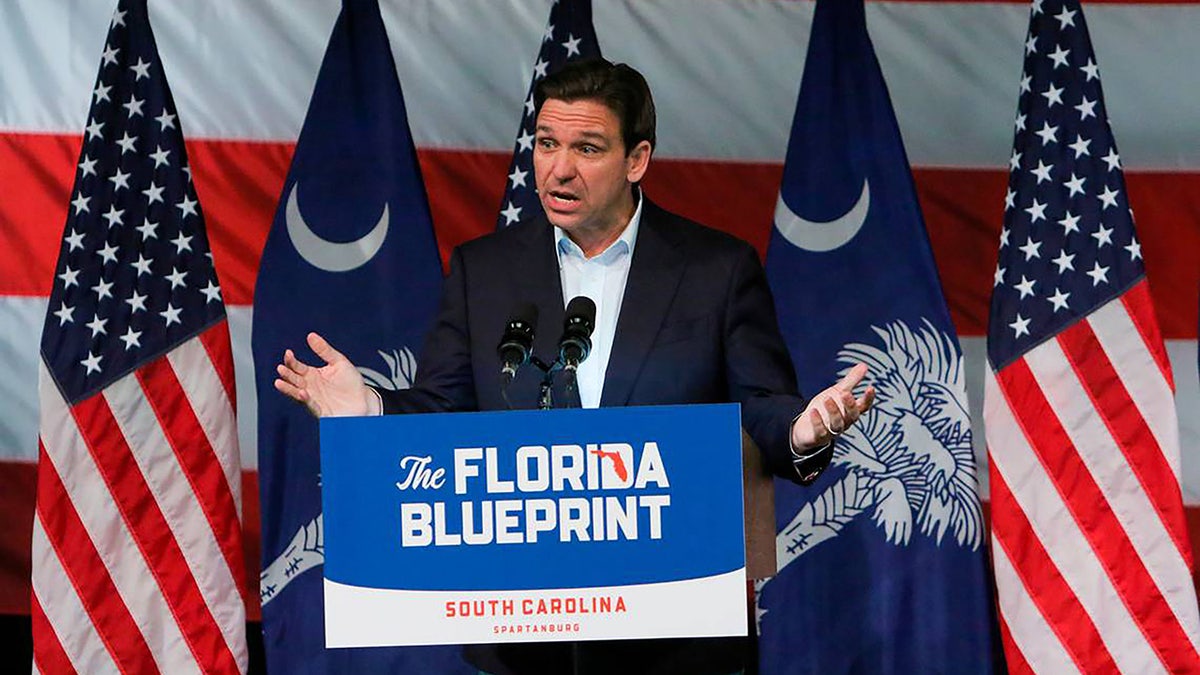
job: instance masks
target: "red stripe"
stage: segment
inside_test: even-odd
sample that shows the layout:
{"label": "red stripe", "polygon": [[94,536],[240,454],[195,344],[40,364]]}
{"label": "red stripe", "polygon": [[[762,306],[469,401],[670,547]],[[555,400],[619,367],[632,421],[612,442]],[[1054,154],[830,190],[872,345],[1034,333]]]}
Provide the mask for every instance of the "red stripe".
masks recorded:
{"label": "red stripe", "polygon": [[[1018,418],[1027,439],[1070,513],[1139,629],[1169,671],[1185,665],[1192,668],[1200,667],[1200,659],[1158,588],[1150,576],[1123,528],[1044,395],[1025,361],[1020,358],[998,373],[998,379],[1010,406]],[[992,498],[996,500],[994,484]]]}
{"label": "red stripe", "polygon": [[294,150],[294,143],[239,141],[200,141],[188,139],[186,143],[198,196],[204,212],[206,231],[219,277],[223,297],[227,303],[251,304],[259,261]]}
{"label": "red stripe", "polygon": [[[215,140],[189,140],[188,149],[226,302],[250,305],[259,260],[292,154],[294,144]],[[0,203],[0,277],[0,295],[49,295],[79,144],[78,136],[7,133],[0,133],[0,180],[10,196]],[[960,335],[985,335],[1007,174],[1003,169],[915,168],[914,177],[950,309]],[[1200,172],[1125,172],[1129,196],[1137,211],[1144,256],[1164,337],[1172,339],[1196,339],[1200,298],[1200,232]],[[648,195],[668,208],[744,238],[765,251],[783,167],[778,163],[665,159],[655,159],[645,181]],[[493,230],[510,158],[509,152],[425,149],[418,153],[444,261],[458,243]]]}
{"label": "red stripe", "polygon": [[[4,533],[0,538],[0,614],[29,615],[31,565],[30,560],[30,533],[34,515],[34,495],[37,481],[36,466],[33,462],[0,461],[0,522],[7,524]],[[242,470],[243,519],[243,556],[245,573],[255,588],[260,560],[260,546],[261,530],[257,471]],[[259,621],[261,617],[257,593],[250,595],[247,608],[247,621]],[[1188,514],[1197,518],[1196,532],[1200,532],[1200,509],[1189,509]]]}
{"label": "red stripe", "polygon": [[[0,521],[9,524],[5,535],[0,537],[0,614],[27,615],[29,610],[30,549],[27,524],[31,524],[33,516],[33,495],[36,482],[36,468],[32,462],[0,461],[0,507]],[[257,471],[242,470],[243,517],[243,557],[248,579],[256,579],[260,557],[261,529]],[[1200,543],[1200,506],[1184,506],[1190,541]],[[257,596],[252,596],[247,607],[247,621],[259,621],[261,616]],[[983,506],[985,521],[990,522],[990,502],[984,501]],[[1193,581],[1200,595],[1200,578],[1193,572]]]}
{"label": "red stripe", "polygon": [[65,651],[54,628],[46,617],[36,596],[31,596],[31,621],[32,633],[35,637],[34,648],[34,664],[38,672],[46,675],[55,674],[72,675],[77,672]]}
{"label": "red stripe", "polygon": [[137,377],[197,500],[243,598],[247,596],[247,585],[241,558],[241,532],[234,497],[221,465],[169,361],[163,356],[145,365],[137,371]]}
{"label": "red stripe", "polygon": [[1006,669],[1008,675],[1036,675],[1013,639],[1004,615],[998,611],[997,615],[1001,639],[1005,655]]}
{"label": "red stripe", "polygon": [[243,509],[242,513],[243,531],[243,557],[245,574],[253,591],[247,600],[246,615],[247,621],[261,621],[261,607],[258,586],[261,558],[261,519],[257,471],[243,470],[242,475],[242,483]]}
{"label": "red stripe", "polygon": [[1175,384],[1171,367],[1156,317],[1149,289],[1149,282],[1143,280],[1127,291],[1120,299],[1143,340],[1147,350],[1153,356],[1161,374],[1168,384],[1171,391],[1175,392]]}
{"label": "red stripe", "polygon": [[[77,511],[45,449],[39,440],[38,504],[37,514],[50,544],[87,612],[87,617],[77,617],[80,622],[90,620],[107,650],[123,673],[157,673],[158,669],[145,638],[116,587]],[[42,651],[42,634],[34,633],[35,654]],[[69,630],[69,626],[58,626],[63,630]],[[104,533],[94,533],[102,537]]]}
{"label": "red stripe", "polygon": [[0,523],[4,523],[4,530],[0,537],[0,614],[15,614],[24,615],[29,613],[31,567],[30,563],[31,541],[37,478],[36,464],[31,461],[24,462],[0,461]]}
{"label": "red stripe", "polygon": [[211,360],[232,407],[236,411],[237,407],[236,388],[234,370],[234,363],[227,320],[219,323],[202,332],[199,336],[201,342]]}
{"label": "red stripe", "polygon": [[58,251],[61,246],[69,200],[81,143],[81,136],[48,134],[9,133],[0,133],[0,185],[4,185],[4,198],[0,200],[0,269],[6,270],[0,277],[0,294],[49,296]]}
{"label": "red stripe", "polygon": [[[1182,496],[1179,483],[1141,412],[1133,404],[1127,390],[1088,322],[1080,321],[1060,333],[1058,340],[1095,408],[1153,506],[1179,553],[1190,567],[1191,553],[1182,507]],[[1145,373],[1142,377],[1156,377],[1154,373]]]}
{"label": "red stripe", "polygon": [[[1011,561],[1024,589],[1073,661],[1084,673],[1115,673],[1119,671],[1094,623],[1049,556],[1024,513],[1016,501],[1002,475],[993,468],[989,473],[992,501],[992,525],[994,537]],[[1008,649],[1010,643],[1006,642],[1006,658],[1012,661],[1024,661],[1018,649]]]}
{"label": "red stripe", "polygon": [[237,663],[206,604],[182,552],[156,502],[107,403],[102,396],[94,396],[75,405],[73,411],[91,453],[132,535],[156,580],[189,647],[203,671],[237,672]]}

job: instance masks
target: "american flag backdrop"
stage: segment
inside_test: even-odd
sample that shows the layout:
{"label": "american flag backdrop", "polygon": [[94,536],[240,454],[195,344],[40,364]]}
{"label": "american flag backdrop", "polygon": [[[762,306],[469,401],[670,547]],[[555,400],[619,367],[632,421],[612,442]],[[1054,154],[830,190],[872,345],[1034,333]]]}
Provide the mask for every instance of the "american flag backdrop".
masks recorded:
{"label": "american flag backdrop", "polygon": [[534,217],[543,211],[536,190],[532,163],[535,128],[534,90],[538,82],[549,74],[554,73],[571,60],[601,57],[601,52],[592,22],[591,0],[554,0],[522,108],[521,119],[497,223],[497,229]]}
{"label": "american flag backdrop", "polygon": [[1007,659],[1013,672],[1197,672],[1200,668],[1200,622],[1191,577],[1192,555],[1181,501],[1179,444],[1172,373],[1151,301],[1120,159],[1104,104],[1100,74],[1080,4],[1075,0],[1037,0],[1032,7],[1025,56],[989,324],[985,415],[991,474],[993,555]]}
{"label": "american flag backdrop", "polygon": [[[217,271],[233,349],[244,500],[243,527],[251,584],[248,618],[260,616],[254,580],[259,568],[258,406],[251,345],[256,279],[341,1],[148,0],[149,16],[186,136],[189,161]],[[77,176],[95,81],[116,0],[9,0],[0,3],[0,374],[0,664],[12,632],[27,631],[38,441],[40,344],[51,296]],[[981,500],[989,499],[983,412],[987,324],[1013,137],[1013,112],[1029,23],[1029,0],[866,0],[866,18],[910,164],[938,275],[962,351]],[[606,0],[592,3],[592,22],[608,59],[632,64],[648,77],[658,112],[658,146],[643,188],[658,204],[767,248],[814,17],[814,0]],[[1200,0],[1102,0],[1086,3],[1088,25],[1103,75],[1104,106],[1120,144],[1120,159],[1159,325],[1172,363],[1179,412],[1182,492],[1193,541],[1200,532],[1200,381],[1196,366],[1200,273],[1200,70]],[[566,40],[543,42],[553,0],[379,0],[443,262],[457,244],[496,229],[537,51]],[[375,223],[380,204],[361,199],[368,220]],[[311,188],[298,199],[307,212]],[[136,151],[157,152],[142,141]]]}
{"label": "american flag backdrop", "polygon": [[122,0],[112,19],[94,89],[41,344],[39,465],[32,553],[35,669],[41,672],[245,672],[247,664],[240,509],[240,463],[234,415],[233,362],[223,303],[183,142],[182,127],[161,64],[143,0]]}

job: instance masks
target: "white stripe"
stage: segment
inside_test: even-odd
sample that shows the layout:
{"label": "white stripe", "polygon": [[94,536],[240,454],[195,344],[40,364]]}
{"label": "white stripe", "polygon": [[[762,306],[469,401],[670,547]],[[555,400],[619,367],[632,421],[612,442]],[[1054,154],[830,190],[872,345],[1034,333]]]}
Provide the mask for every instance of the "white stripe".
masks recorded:
{"label": "white stripe", "polygon": [[113,499],[66,405],[43,364],[40,369],[41,430],[47,454],[58,472],[67,493],[107,569],[119,594],[142,632],[161,670],[170,673],[200,672],[160,589]]}
{"label": "white stripe", "polygon": [[[227,305],[226,309],[235,371],[235,394],[237,402],[238,434],[241,460],[240,464],[243,471],[257,471],[257,396],[253,354],[251,348],[251,332],[253,320],[253,311],[250,305]],[[1196,398],[1200,402],[1200,393]]]}
{"label": "white stripe", "polygon": [[[605,56],[632,63],[647,74],[657,102],[661,156],[781,162],[805,62],[814,3],[670,0],[593,2],[595,28]],[[1019,3],[871,2],[867,8],[868,24],[912,162],[919,166],[1005,166],[1010,151],[1029,6]],[[164,65],[188,138],[296,139],[339,6],[336,2],[210,0],[202,3],[164,0],[150,3],[150,14]],[[550,3],[546,0],[393,0],[381,3],[415,138],[420,146],[511,150]],[[1200,59],[1194,44],[1200,8],[1189,5],[1088,5],[1086,14],[1102,73],[1106,100],[1126,166],[1135,168],[1200,169],[1200,127],[1190,112],[1200,108],[1200,88],[1193,86]],[[111,13],[109,3],[73,0],[0,2],[0,80],[6,87],[0,127],[77,134],[82,128]]]}
{"label": "white stripe", "polygon": [[1118,667],[1125,673],[1164,673],[1163,665],[1136,625],[1086,538],[1072,517],[1056,487],[1048,476],[1008,405],[993,374],[989,374],[985,387],[985,414],[987,425],[987,440],[994,469],[1003,477],[1020,509],[1025,513],[1034,534],[1092,621]]}
{"label": "white stripe", "polygon": [[[30,378],[37,376],[39,329],[21,331],[20,326],[40,326],[46,312],[46,299],[0,296],[0,372],[13,373],[13,381],[21,379],[20,373],[28,372]],[[239,442],[243,470],[252,471],[257,467],[256,396],[250,338],[253,311],[248,305],[227,306],[235,366],[238,407]],[[37,461],[36,390],[27,386],[15,387],[4,397],[6,404],[0,407],[0,460]],[[987,371],[985,338],[981,336],[959,336],[966,366],[968,397],[980,484],[980,497],[986,500],[988,495],[986,446],[983,419],[983,374]],[[1175,405],[1180,410],[1200,410],[1200,380],[1196,369],[1197,342],[1193,340],[1166,340],[1166,348],[1176,379]],[[1200,415],[1185,415],[1179,418],[1182,455],[1188,460],[1183,463],[1183,502],[1190,506],[1200,505]],[[18,326],[11,333],[4,330],[9,325]]]}
{"label": "white stripe", "polygon": [[[970,406],[972,430],[981,487],[980,498],[986,500],[989,496],[983,407],[984,403],[984,380],[990,369],[987,363],[986,340],[983,336],[958,336],[967,368],[967,399]],[[1197,342],[1193,340],[1166,340],[1166,350],[1175,375],[1176,389],[1174,406],[1181,411],[1200,411],[1200,377],[1197,370]],[[1179,417],[1183,478],[1182,488],[1185,505],[1193,506],[1200,505],[1200,414],[1184,414]],[[1154,364],[1154,372],[1158,372],[1158,367]]]}
{"label": "white stripe", "polygon": [[1087,317],[1089,324],[1159,446],[1178,483],[1180,474],[1179,440],[1178,425],[1174,405],[1174,395],[1167,381],[1146,345],[1145,341],[1120,299],[1114,299]]}
{"label": "white stripe", "polygon": [[222,468],[227,484],[233,495],[240,518],[241,510],[241,467],[235,415],[232,403],[229,399],[215,366],[199,338],[195,338],[184,343],[168,354],[168,359],[194,412]]}
{"label": "white stripe", "polygon": [[185,473],[136,377],[130,374],[105,389],[104,395],[158,506],[182,552],[191,573],[231,652],[237,655],[245,649],[245,627],[244,604],[238,591],[233,575],[222,554],[214,534],[198,503],[193,487],[185,478]]}
{"label": "white stripe", "polygon": [[[1123,561],[1124,564],[1142,564],[1196,647],[1196,597],[1190,572],[1153,505],[1111,434],[1109,427],[1097,412],[1058,340],[1048,340],[1026,354],[1025,359],[1076,451],[1138,555],[1139,561]],[[1156,368],[1151,376],[1159,376]]]}
{"label": "white stripe", "polygon": [[1081,672],[1030,596],[1003,548],[993,535],[992,547],[993,565],[997,586],[1000,590],[997,599],[999,610],[1017,647],[1034,673],[1062,673]]}
{"label": "white stripe", "polygon": [[[7,376],[0,379],[0,399],[5,403],[0,408],[0,461],[10,460],[37,462],[38,410],[37,390],[27,384],[38,377],[40,332],[47,313],[47,297],[0,296],[0,371]],[[242,469],[253,470],[257,467],[256,444],[256,394],[250,336],[253,312],[249,305],[226,306],[233,350],[238,404],[238,431]]]}
{"label": "white stripe", "polygon": [[[0,379],[0,398],[4,403],[0,407],[0,460],[24,460],[36,462],[38,458],[38,419],[37,390],[29,384],[37,380],[38,372],[40,335],[47,314],[48,300],[43,297],[20,297],[0,295],[0,372],[5,374]],[[13,224],[6,224],[4,228],[14,228]]]}
{"label": "white stripe", "polygon": [[[32,591],[73,667],[80,673],[113,673],[120,672],[91,621],[72,583],[47,537],[39,518],[35,516],[32,537]],[[35,663],[33,672],[38,672]]]}

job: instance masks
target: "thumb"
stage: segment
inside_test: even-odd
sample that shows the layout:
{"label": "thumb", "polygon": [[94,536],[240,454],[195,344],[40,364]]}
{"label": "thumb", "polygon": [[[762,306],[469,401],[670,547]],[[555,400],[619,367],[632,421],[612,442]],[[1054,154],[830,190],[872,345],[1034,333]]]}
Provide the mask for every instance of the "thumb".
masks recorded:
{"label": "thumb", "polygon": [[332,364],[339,361],[347,361],[346,357],[335,349],[322,337],[318,334],[314,332],[310,332],[307,337],[307,342],[309,346],[317,356],[321,358],[326,364]]}

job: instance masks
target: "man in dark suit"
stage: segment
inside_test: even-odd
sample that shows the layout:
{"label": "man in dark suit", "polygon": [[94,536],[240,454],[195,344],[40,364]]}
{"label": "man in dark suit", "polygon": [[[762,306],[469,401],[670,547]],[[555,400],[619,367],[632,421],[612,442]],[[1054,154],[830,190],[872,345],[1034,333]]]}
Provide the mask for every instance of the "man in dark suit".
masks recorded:
{"label": "man in dark suit", "polygon": [[[352,364],[319,336],[310,333],[308,343],[325,364],[321,368],[300,363],[288,349],[275,386],[319,416],[503,409],[507,407],[537,407],[541,374],[530,368],[521,369],[503,396],[496,344],[515,308],[530,303],[539,309],[534,354],[556,354],[566,299],[585,294],[597,304],[592,353],[577,372],[578,389],[558,393],[558,403],[583,407],[691,403],[740,402],[743,424],[774,474],[807,485],[831,461],[833,440],[874,402],[870,386],[860,398],[852,393],[867,371],[862,365],[808,402],[797,394],[792,365],[776,324],[773,304],[757,254],[748,244],[663,210],[646,198],[638,186],[650,163],[655,143],[655,113],[650,91],[641,75],[628,66],[596,60],[575,63],[541,81],[535,95],[537,118],[533,168],[544,215],[463,245],[454,252],[439,315],[427,338],[413,389],[383,392],[368,388]],[[742,667],[740,643],[714,640],[658,640],[546,645],[503,645],[468,651],[471,661],[494,675],[561,672],[730,673]]]}

